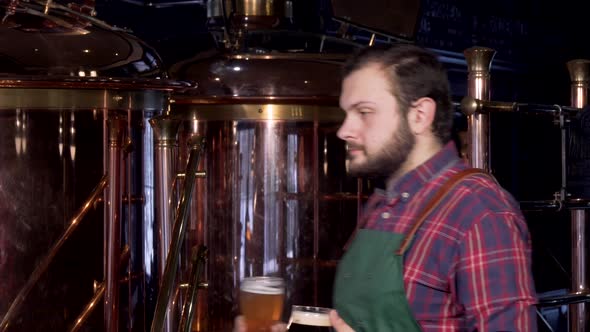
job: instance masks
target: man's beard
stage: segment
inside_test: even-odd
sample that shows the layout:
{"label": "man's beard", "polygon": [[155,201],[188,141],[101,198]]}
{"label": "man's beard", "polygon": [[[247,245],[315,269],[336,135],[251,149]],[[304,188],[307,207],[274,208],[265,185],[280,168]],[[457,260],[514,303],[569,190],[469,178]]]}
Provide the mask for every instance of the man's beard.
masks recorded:
{"label": "man's beard", "polygon": [[[357,149],[361,149],[365,156],[365,162],[361,164],[349,163],[349,174],[353,176],[364,176],[389,177],[394,174],[400,169],[407,159],[409,154],[413,148],[415,143],[415,139],[411,132],[408,124],[406,120],[402,120],[388,142],[376,153],[372,155],[368,154],[364,146],[352,145],[348,147],[353,147]],[[351,156],[347,156],[351,160]]]}

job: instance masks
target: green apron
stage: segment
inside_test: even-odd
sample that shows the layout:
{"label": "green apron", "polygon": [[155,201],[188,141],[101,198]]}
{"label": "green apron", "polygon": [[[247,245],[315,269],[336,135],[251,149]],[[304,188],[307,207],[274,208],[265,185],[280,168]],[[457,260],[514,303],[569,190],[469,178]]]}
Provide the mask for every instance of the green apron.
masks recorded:
{"label": "green apron", "polygon": [[340,316],[357,332],[366,331],[376,332],[387,331],[412,332],[421,330],[410,310],[405,291],[403,279],[403,256],[396,253],[405,235],[373,230],[361,229],[357,233],[347,252],[339,264],[334,287],[334,305]]}
{"label": "green apron", "polygon": [[405,290],[403,278],[403,255],[410,244],[417,230],[446,194],[463,178],[477,173],[482,174],[479,169],[468,169],[451,176],[443,186],[426,205],[407,234],[401,234],[360,228],[356,233],[352,242],[339,264],[334,285],[334,307],[345,322],[357,332],[365,331],[372,332],[390,331],[395,332],[417,332],[421,330],[410,309]]}

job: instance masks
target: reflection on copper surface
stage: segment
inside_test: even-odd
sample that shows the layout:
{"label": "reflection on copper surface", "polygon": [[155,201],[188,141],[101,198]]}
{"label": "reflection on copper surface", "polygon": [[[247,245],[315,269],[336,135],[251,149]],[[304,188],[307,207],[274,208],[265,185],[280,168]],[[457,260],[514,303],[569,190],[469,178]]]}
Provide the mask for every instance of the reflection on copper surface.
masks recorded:
{"label": "reflection on copper surface", "polygon": [[17,156],[25,155],[27,148],[27,128],[26,124],[27,120],[27,116],[26,112],[20,109],[16,109],[16,121],[15,126],[16,132],[14,140],[15,141],[16,151]]}
{"label": "reflection on copper surface", "polygon": [[61,112],[59,116],[58,136],[58,149],[60,158],[63,158],[64,134],[64,130],[63,125],[64,120],[63,119],[63,115]]}
{"label": "reflection on copper surface", "polygon": [[71,111],[70,120],[70,128],[69,132],[70,136],[69,138],[70,144],[70,156],[72,163],[75,162],[76,155],[75,134],[75,113]]}

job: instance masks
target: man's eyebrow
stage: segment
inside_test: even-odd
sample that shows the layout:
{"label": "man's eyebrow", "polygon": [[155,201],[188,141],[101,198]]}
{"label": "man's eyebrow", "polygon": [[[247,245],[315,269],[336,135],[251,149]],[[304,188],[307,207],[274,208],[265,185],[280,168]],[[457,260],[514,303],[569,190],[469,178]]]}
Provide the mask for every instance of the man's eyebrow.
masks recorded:
{"label": "man's eyebrow", "polygon": [[356,109],[361,108],[365,106],[374,106],[375,104],[375,103],[368,101],[360,101],[350,105],[348,108],[349,109]]}

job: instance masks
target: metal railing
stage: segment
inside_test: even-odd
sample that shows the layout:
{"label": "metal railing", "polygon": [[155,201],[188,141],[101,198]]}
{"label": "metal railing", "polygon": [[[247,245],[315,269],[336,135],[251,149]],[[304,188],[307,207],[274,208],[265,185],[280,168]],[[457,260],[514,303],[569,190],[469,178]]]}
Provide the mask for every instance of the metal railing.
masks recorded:
{"label": "metal railing", "polygon": [[37,266],[23,287],[14,299],[0,324],[0,330],[6,331],[10,325],[13,318],[20,310],[26,298],[30,292],[37,283],[42,275],[46,272],[48,268],[60,250],[80,224],[80,222],[89,211],[94,204],[100,199],[103,191],[106,187],[110,177],[106,173],[100,180],[97,185],[93,190],[89,197],[71,219],[68,227],[63,234]]}

